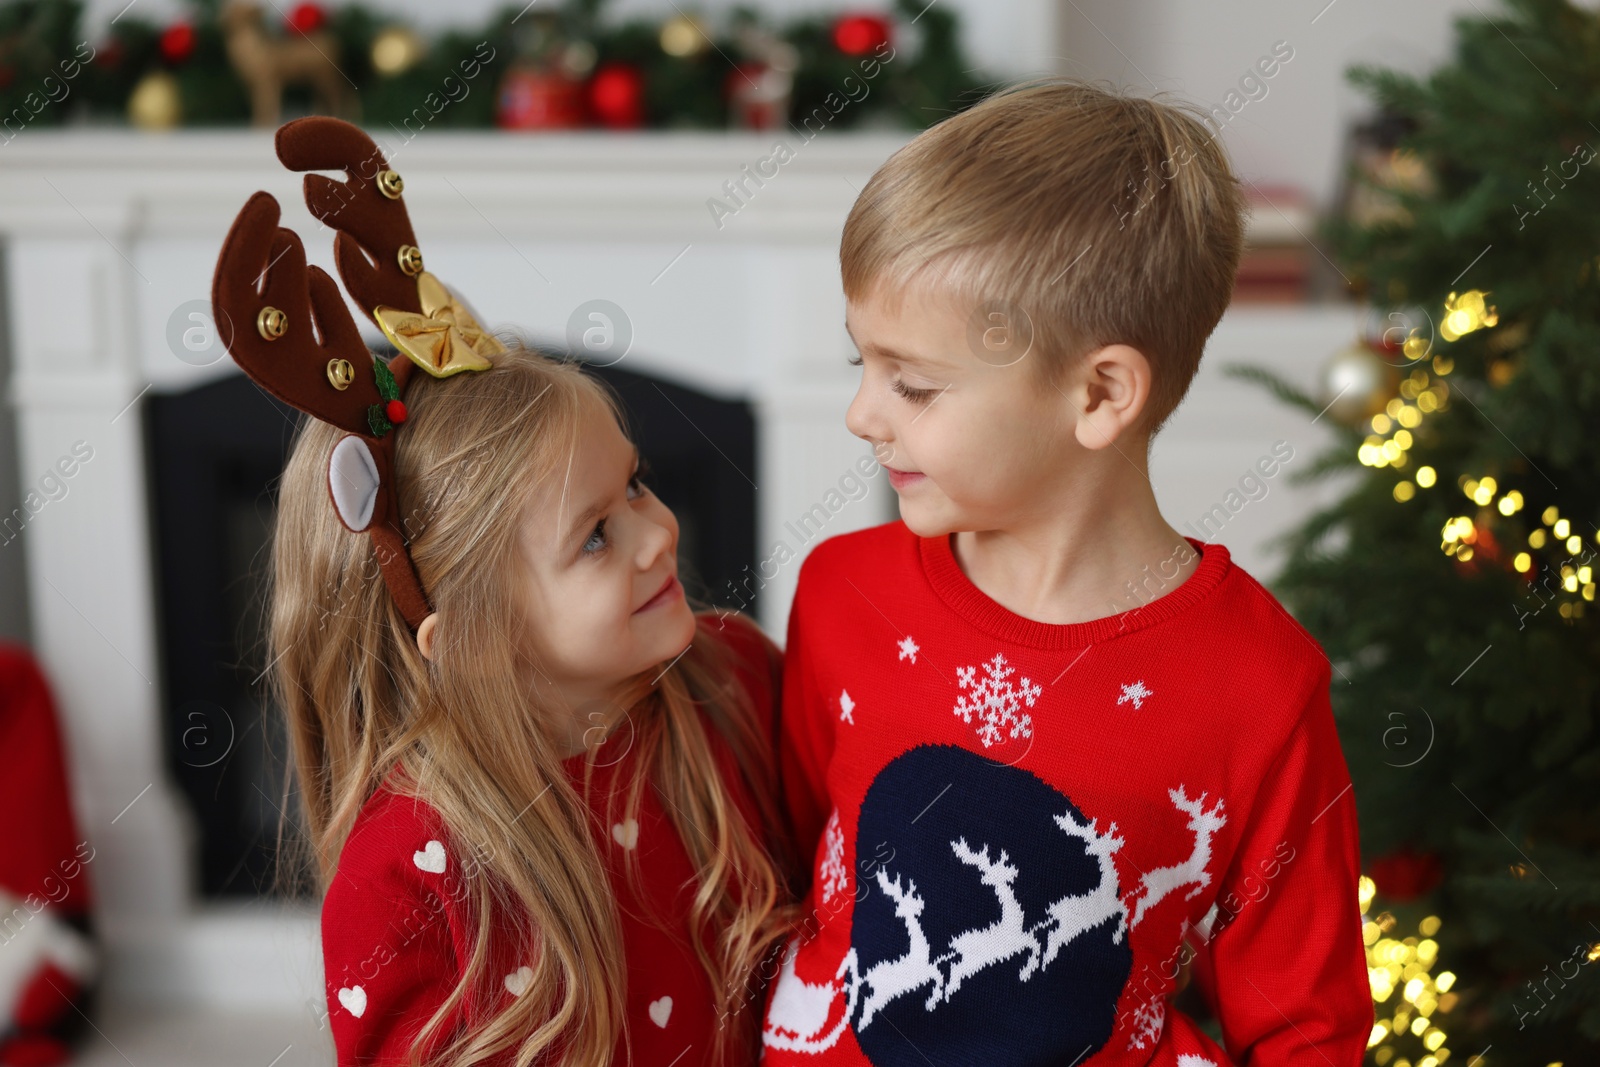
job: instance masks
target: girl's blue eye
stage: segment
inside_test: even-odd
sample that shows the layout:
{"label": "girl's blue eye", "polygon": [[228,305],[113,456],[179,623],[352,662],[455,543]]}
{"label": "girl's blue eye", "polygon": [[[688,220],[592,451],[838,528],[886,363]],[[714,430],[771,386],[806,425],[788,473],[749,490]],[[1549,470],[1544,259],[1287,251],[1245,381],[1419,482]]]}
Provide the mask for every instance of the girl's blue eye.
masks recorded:
{"label": "girl's blue eye", "polygon": [[583,545],[582,550],[585,554],[592,554],[599,551],[605,547],[605,519],[601,519],[596,525],[590,536]]}
{"label": "girl's blue eye", "polygon": [[628,483],[629,499],[636,499],[646,491],[643,481],[644,478],[649,477],[652,472],[648,462],[640,455],[635,470]]}

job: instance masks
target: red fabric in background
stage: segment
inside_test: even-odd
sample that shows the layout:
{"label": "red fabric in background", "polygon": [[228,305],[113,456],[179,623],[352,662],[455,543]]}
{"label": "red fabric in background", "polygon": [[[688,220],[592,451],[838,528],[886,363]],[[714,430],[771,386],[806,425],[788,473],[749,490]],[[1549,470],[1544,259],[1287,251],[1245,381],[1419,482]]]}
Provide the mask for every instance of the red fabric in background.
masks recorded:
{"label": "red fabric in background", "polygon": [[29,651],[20,646],[0,642],[0,809],[7,817],[6,847],[0,850],[0,887],[23,899],[33,895],[52,902],[62,915],[86,914],[91,904],[90,889],[77,848],[83,842],[73,813],[64,752],[54,700],[43,674]]}

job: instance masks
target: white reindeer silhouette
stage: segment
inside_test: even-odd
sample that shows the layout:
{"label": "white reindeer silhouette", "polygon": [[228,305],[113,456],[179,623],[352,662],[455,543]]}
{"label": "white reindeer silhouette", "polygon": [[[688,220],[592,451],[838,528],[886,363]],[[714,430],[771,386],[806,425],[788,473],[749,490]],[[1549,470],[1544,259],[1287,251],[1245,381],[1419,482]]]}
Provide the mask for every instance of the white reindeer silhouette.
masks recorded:
{"label": "white reindeer silhouette", "polygon": [[1209,811],[1204,808],[1206,793],[1202,792],[1197,798],[1189,798],[1181,784],[1177,789],[1168,789],[1169,796],[1176,808],[1190,816],[1187,826],[1196,836],[1190,857],[1181,863],[1153,869],[1142,875],[1132,925],[1137,925],[1149,909],[1169,894],[1187,885],[1193,886],[1184,899],[1191,899],[1210,883],[1211,875],[1206,869],[1212,857],[1211,841],[1215,832],[1226,824],[1226,818],[1222,815],[1223,801],[1220,797]]}
{"label": "white reindeer silhouette", "polygon": [[926,903],[917,892],[915,883],[908,881],[903,887],[898,876],[891,882],[884,867],[880,866],[876,873],[877,883],[887,897],[895,901],[895,913],[905,925],[911,945],[903,956],[874,964],[858,980],[859,986],[868,990],[856,1028],[858,1032],[866,1028],[880,1009],[897,998],[931,982],[933,987],[924,1008],[931,1010],[938,1001],[944,988],[943,974],[930,958],[931,947],[921,927],[920,916]]}
{"label": "white reindeer silhouette", "polygon": [[1097,831],[1097,820],[1080,823],[1070,812],[1054,816],[1055,823],[1068,835],[1082,840],[1087,854],[1095,858],[1099,867],[1099,882],[1088,893],[1060,898],[1048,906],[1045,919],[1031,929],[1041,933],[1043,938],[1042,966],[1046,966],[1054,960],[1065,946],[1078,936],[1114,917],[1119,919],[1113,941],[1120,944],[1128,926],[1127,911],[1120,898],[1118,876],[1112,856],[1125,842],[1116,835],[1116,825],[1113,821],[1103,835]]}
{"label": "white reindeer silhouette", "polygon": [[973,851],[963,837],[951,843],[952,850],[961,861],[980,870],[982,883],[993,889],[1001,910],[1000,918],[990,925],[960,933],[952,938],[949,951],[939,957],[937,963],[954,960],[943,993],[943,1000],[948,1001],[965,979],[989,966],[1026,952],[1028,959],[1019,974],[1019,979],[1027,980],[1039,966],[1039,943],[1024,925],[1024,912],[1012,886],[1019,872],[1003,849],[998,860],[991,859],[987,844],[980,853]]}

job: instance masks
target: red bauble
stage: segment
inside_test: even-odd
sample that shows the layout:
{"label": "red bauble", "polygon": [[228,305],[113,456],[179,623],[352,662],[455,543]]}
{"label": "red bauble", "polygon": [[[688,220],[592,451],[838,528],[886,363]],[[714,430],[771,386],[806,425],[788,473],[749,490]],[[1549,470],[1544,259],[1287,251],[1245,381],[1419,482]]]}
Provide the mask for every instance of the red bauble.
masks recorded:
{"label": "red bauble", "polygon": [[1435,853],[1416,853],[1409,844],[1372,862],[1370,872],[1379,895],[1395,902],[1403,902],[1415,899],[1430,892],[1443,881],[1443,863]]}
{"label": "red bauble", "polygon": [[405,422],[407,417],[407,408],[399,398],[387,402],[385,406],[385,416],[393,425],[399,425]]}
{"label": "red bauble", "polygon": [[305,2],[296,5],[289,13],[286,19],[286,25],[289,30],[308,35],[321,29],[327,24],[328,18],[326,10],[320,4]]}
{"label": "red bauble", "polygon": [[836,47],[846,55],[863,55],[876,50],[890,40],[891,28],[888,20],[876,15],[858,14],[842,16],[835,22],[832,35]]}
{"label": "red bauble", "polygon": [[571,128],[582,126],[584,114],[584,84],[557,72],[548,72],[526,67],[514,67],[507,71],[500,84],[496,118],[497,125],[502,128],[529,130]]}
{"label": "red bauble", "polygon": [[626,63],[607,63],[598,68],[589,83],[588,92],[591,113],[599,124],[613,128],[633,128],[643,125],[644,116],[643,97],[643,77],[638,68]]}
{"label": "red bauble", "polygon": [[162,34],[159,40],[159,49],[164,59],[171,64],[180,64],[188,60],[195,50],[196,36],[193,27],[187,23],[180,22],[168,27]]}

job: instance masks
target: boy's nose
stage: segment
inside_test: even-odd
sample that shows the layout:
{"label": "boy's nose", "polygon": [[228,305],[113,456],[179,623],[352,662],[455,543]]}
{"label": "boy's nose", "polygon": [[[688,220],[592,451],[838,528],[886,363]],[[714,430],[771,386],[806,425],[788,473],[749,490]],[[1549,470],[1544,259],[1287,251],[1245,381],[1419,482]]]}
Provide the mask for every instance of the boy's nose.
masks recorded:
{"label": "boy's nose", "polygon": [[888,429],[870,400],[866,398],[865,376],[847,410],[845,420],[847,429],[854,435],[863,439],[874,445],[875,451],[880,442],[887,441]]}

